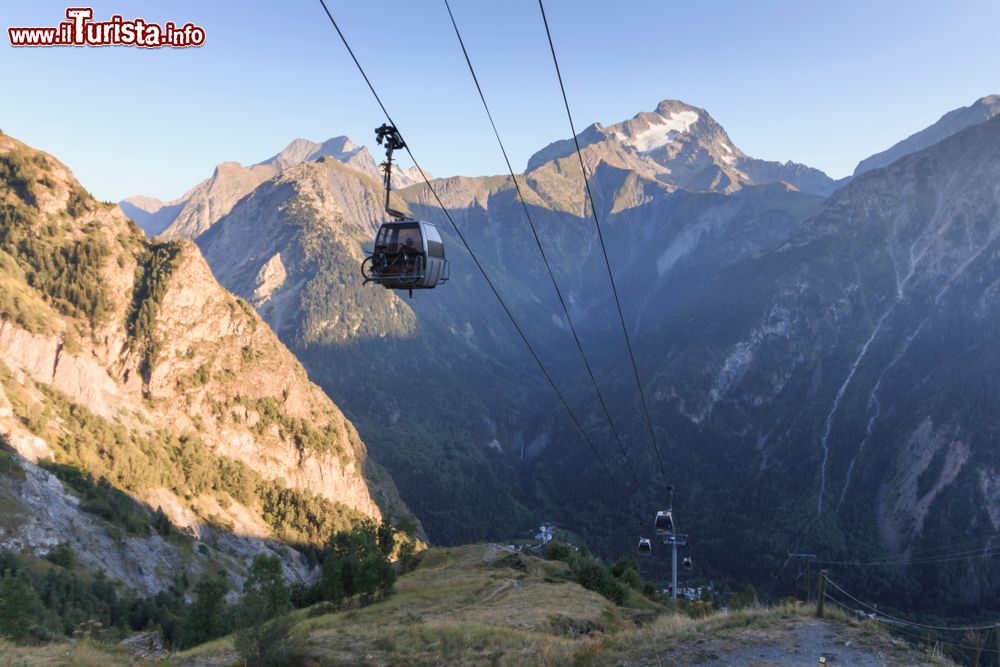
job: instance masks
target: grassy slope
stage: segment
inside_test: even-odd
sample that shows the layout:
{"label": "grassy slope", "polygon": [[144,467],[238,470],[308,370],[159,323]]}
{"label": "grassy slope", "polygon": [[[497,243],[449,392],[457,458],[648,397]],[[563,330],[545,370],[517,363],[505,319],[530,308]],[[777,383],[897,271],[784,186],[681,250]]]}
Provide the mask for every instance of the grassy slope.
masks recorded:
{"label": "grassy slope", "polygon": [[[325,613],[320,607],[295,612],[308,664],[319,666],[364,665],[539,665],[712,665],[721,660],[740,665],[767,655],[767,665],[816,664],[823,642],[849,662],[861,659],[893,667],[953,664],[890,638],[880,625],[853,621],[833,610],[825,622],[812,618],[812,607],[786,606],[721,613],[695,619],[638,599],[631,608],[615,607],[604,598],[565,580],[565,565],[524,557],[490,546],[476,545],[425,551],[416,570],[400,578],[395,595],[387,601],[364,608]],[[71,665],[108,667],[130,665],[129,656],[120,649],[86,642],[35,647],[15,647],[0,641],[0,667],[19,665]],[[223,638],[170,657],[167,665],[201,667],[237,664],[230,638]]]}
{"label": "grassy slope", "polygon": [[[880,654],[887,665],[946,664],[888,637],[880,627],[854,622],[834,612],[825,623],[811,619],[812,608],[784,606],[720,614],[698,619],[672,613],[647,601],[636,600],[633,608],[616,607],[602,597],[564,579],[565,565],[517,555],[483,545],[426,550],[417,569],[399,579],[396,595],[389,600],[366,608],[320,614],[318,609],[297,612],[306,650],[315,665],[579,665],[704,664],[732,652],[764,647],[773,652],[787,650],[793,661],[813,660],[806,647],[800,656],[790,640],[800,628],[812,629],[869,655]],[[229,638],[225,638],[173,657],[173,665],[229,665],[236,657]]]}

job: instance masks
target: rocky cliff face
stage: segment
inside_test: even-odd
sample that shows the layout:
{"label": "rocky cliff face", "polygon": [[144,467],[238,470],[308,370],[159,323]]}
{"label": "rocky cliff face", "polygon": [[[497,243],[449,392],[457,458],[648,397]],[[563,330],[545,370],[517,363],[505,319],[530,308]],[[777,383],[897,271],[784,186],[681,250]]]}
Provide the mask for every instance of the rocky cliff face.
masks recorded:
{"label": "rocky cliff face", "polygon": [[[369,456],[354,427],[307,376],[303,368],[247,303],[220,289],[194,243],[179,241],[151,245],[118,208],[94,202],[57,160],[5,136],[0,138],[0,341],[0,432],[14,461],[0,485],[13,509],[4,523],[3,544],[43,552],[57,542],[75,543],[91,565],[146,593],[166,587],[182,562],[198,570],[208,560],[144,530],[141,519],[157,509],[183,534],[212,548],[238,574],[241,558],[265,548],[286,555],[290,574],[309,576],[298,557],[278,541],[321,539],[322,532],[364,518],[401,518],[408,515],[390,479]],[[124,491],[139,503],[124,514],[87,512],[97,494],[105,504],[128,506],[112,489]],[[125,541],[115,541],[114,523],[128,518]]]}

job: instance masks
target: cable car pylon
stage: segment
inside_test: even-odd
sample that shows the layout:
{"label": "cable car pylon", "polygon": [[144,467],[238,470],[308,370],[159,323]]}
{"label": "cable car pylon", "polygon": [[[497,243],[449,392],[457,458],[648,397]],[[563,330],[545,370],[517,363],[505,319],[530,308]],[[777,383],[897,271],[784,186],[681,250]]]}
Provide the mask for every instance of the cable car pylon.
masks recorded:
{"label": "cable car pylon", "polygon": [[[674,487],[672,485],[667,487],[668,493],[668,509],[657,513],[654,525],[656,532],[664,536],[663,544],[672,546],[672,580],[671,591],[673,600],[677,598],[677,584],[678,546],[688,546],[688,535],[676,532],[676,523],[672,504],[673,500]],[[683,564],[686,570],[692,567],[691,558],[686,557]]]}

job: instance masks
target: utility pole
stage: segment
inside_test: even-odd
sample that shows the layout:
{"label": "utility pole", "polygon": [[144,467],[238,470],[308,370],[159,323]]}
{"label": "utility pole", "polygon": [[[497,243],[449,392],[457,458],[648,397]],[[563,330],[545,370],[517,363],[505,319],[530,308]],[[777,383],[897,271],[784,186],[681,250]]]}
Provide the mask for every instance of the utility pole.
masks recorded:
{"label": "utility pole", "polygon": [[817,609],[816,614],[818,618],[823,618],[824,614],[824,606],[826,594],[827,576],[827,570],[824,569],[820,571]]}
{"label": "utility pole", "polygon": [[807,606],[811,601],[811,559],[806,559],[806,573],[805,577],[806,595],[806,600]]}

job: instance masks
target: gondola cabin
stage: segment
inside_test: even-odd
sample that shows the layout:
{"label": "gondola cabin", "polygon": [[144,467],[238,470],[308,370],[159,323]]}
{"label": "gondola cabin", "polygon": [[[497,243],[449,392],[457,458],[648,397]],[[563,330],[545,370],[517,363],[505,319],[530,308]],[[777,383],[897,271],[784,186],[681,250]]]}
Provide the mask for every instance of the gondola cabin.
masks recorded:
{"label": "gondola cabin", "polygon": [[382,223],[377,233],[373,253],[363,262],[362,269],[365,284],[375,282],[388,289],[402,289],[409,290],[418,289],[430,289],[449,280],[449,265],[445,255],[443,242],[437,227],[429,222],[407,219]]}
{"label": "gondola cabin", "polygon": [[655,519],[654,528],[657,535],[664,535],[674,532],[674,524],[671,510],[667,510],[665,511],[658,511]]}
{"label": "gondola cabin", "polygon": [[687,569],[691,569],[693,567],[692,560],[690,557],[685,557],[683,560],[682,564],[683,568]]}
{"label": "gondola cabin", "polygon": [[650,539],[646,538],[642,538],[639,540],[638,551],[639,556],[651,556],[651,551],[652,551]]}

